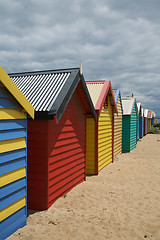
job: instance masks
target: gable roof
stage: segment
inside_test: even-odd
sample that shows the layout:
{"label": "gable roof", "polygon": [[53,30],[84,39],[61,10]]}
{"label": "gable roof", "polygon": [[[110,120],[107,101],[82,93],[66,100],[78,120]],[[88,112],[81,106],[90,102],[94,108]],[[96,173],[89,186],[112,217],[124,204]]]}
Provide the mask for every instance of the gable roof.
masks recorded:
{"label": "gable roof", "polygon": [[122,97],[123,112],[123,115],[131,115],[132,113],[132,112],[134,105],[136,102],[135,98],[131,97]]}
{"label": "gable roof", "polygon": [[141,117],[143,117],[143,110],[142,105],[139,101],[137,104],[137,115]]}
{"label": "gable roof", "polygon": [[120,100],[122,111],[122,115],[123,113],[123,108],[122,104],[121,93],[119,89],[113,89],[113,92],[116,104],[117,106],[118,99],[120,95]]}
{"label": "gable roof", "polygon": [[80,73],[80,68],[72,68],[70,69],[53,70],[43,71],[28,72],[20,73],[13,73],[9,75],[13,81],[28,100],[34,108],[35,112],[36,118],[40,118],[42,117],[48,118],[52,115],[56,115],[58,121],[59,121],[69,101],[79,82],[81,83],[84,92],[87,99],[87,103],[89,104],[91,114],[93,115],[94,119],[96,119],[96,113],[92,102],[90,97],[83,77]]}
{"label": "gable roof", "polygon": [[111,105],[114,106],[114,110],[117,114],[118,116],[118,111],[116,105],[113,92],[112,90],[111,83],[110,81],[105,81],[106,80],[102,81],[86,81],[87,87],[91,97],[96,111],[100,114],[101,111],[107,95],[109,94],[110,95]]}
{"label": "gable roof", "polygon": [[8,75],[0,65],[0,81],[5,87],[14,97],[18,102],[31,117],[34,118],[34,109],[30,103],[14,83]]}
{"label": "gable roof", "polygon": [[147,118],[150,118],[150,120],[153,116],[153,114],[151,110],[148,110]]}
{"label": "gable roof", "polygon": [[144,109],[144,117],[148,118],[147,117],[148,113],[148,109]]}

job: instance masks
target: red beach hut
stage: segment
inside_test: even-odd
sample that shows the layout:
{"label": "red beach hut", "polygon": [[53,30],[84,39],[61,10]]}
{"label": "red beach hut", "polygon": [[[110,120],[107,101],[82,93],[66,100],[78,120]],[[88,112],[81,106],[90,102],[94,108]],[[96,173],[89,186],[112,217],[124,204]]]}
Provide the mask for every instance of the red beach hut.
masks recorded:
{"label": "red beach hut", "polygon": [[86,179],[86,117],[91,115],[96,121],[96,113],[83,77],[79,68],[75,68],[71,69],[37,72],[30,72],[26,73],[10,74],[11,78],[35,109],[35,120],[29,119],[28,124],[28,180],[27,184],[28,194],[28,208],[38,210],[48,209],[57,199],[65,194],[78,184],[82,182]]}

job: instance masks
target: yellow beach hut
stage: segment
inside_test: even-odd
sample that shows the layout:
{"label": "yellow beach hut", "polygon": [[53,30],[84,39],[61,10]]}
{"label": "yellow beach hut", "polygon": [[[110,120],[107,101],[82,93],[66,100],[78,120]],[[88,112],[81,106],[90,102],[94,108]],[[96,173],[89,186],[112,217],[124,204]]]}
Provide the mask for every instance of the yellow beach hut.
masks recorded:
{"label": "yellow beach hut", "polygon": [[31,105],[3,69],[4,68],[0,67],[0,240],[5,239],[18,229],[26,224],[27,216],[27,205],[26,201],[27,197],[27,181],[26,177],[27,159],[27,112],[34,119],[34,110]]}
{"label": "yellow beach hut", "polygon": [[98,175],[98,172],[108,164],[113,162],[114,143],[113,132],[113,123],[114,125],[113,116],[114,112],[117,112],[117,109],[110,81],[87,81],[87,86],[93,103],[97,114],[97,119],[96,123],[92,117],[87,117],[86,130],[86,174],[91,175]]}
{"label": "yellow beach hut", "polygon": [[121,94],[119,89],[113,89],[114,96],[115,98],[115,102],[117,107],[118,113],[118,117],[117,114],[114,114],[114,156],[116,156],[122,153],[122,120],[123,110],[122,105]]}

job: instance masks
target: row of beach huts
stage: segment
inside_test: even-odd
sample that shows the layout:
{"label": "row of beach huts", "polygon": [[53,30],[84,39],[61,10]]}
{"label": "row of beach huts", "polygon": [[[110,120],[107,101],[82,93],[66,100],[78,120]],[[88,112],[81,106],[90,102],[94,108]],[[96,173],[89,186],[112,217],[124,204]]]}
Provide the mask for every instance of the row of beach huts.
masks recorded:
{"label": "row of beach huts", "polygon": [[135,97],[122,97],[119,89],[112,89],[111,81],[85,81],[81,69],[77,68],[60,70],[7,74],[0,66],[0,240],[5,239],[19,228],[25,226],[27,219],[27,208],[37,210],[43,210],[47,209],[60,197],[64,195],[77,185],[86,180],[86,175],[97,175],[100,170],[110,163],[114,162],[114,157],[119,154],[129,152],[136,147],[137,142],[149,132],[154,123],[155,116],[154,112],[143,108],[142,103],[137,103]]}

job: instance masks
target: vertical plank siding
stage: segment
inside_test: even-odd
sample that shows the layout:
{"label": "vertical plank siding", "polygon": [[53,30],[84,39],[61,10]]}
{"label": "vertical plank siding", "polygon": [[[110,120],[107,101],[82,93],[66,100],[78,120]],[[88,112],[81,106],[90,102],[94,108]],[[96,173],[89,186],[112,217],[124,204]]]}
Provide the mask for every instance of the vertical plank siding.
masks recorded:
{"label": "vertical plank siding", "polygon": [[93,118],[87,118],[86,123],[86,174],[90,175],[95,174],[95,157],[96,159],[95,152],[95,126],[96,124]]}
{"label": "vertical plank siding", "polygon": [[120,96],[118,98],[117,105],[118,113],[118,117],[117,114],[114,114],[114,154],[115,156],[122,153],[122,110]]}
{"label": "vertical plank siding", "polygon": [[0,238],[1,240],[6,238],[19,228],[24,226],[26,224],[27,212],[26,206],[27,188],[26,178],[27,156],[26,142],[27,136],[27,124],[26,113],[22,109],[22,108],[9,92],[6,88],[0,85],[0,204]]}
{"label": "vertical plank siding", "polygon": [[99,171],[107,165],[112,162],[112,108],[109,97],[108,98],[108,108],[104,108],[104,105],[103,107],[100,114],[99,118],[98,127],[98,171]]}
{"label": "vertical plank siding", "polygon": [[143,124],[144,130],[144,137],[147,133],[147,119],[148,118],[144,117],[144,126]]}

